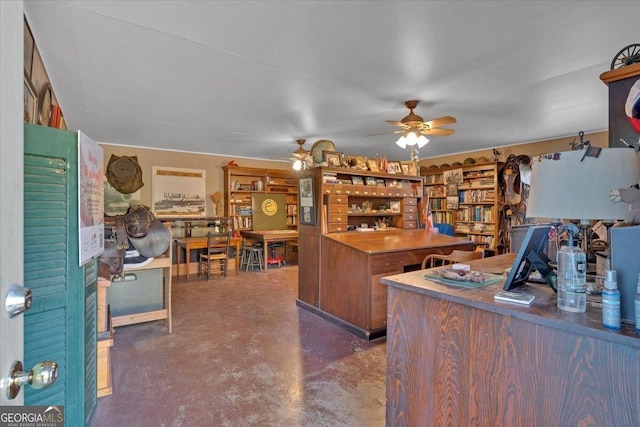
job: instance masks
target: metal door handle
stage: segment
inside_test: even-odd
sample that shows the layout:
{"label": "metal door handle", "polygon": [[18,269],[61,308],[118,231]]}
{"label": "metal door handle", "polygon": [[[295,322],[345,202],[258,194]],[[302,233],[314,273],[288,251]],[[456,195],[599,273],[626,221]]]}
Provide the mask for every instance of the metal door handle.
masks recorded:
{"label": "metal door handle", "polygon": [[7,293],[5,300],[5,308],[7,316],[11,318],[23,313],[29,309],[32,303],[32,293],[31,289],[16,284],[12,284]]}
{"label": "metal door handle", "polygon": [[22,362],[16,361],[13,365],[8,377],[6,392],[8,400],[14,399],[18,394],[22,385],[29,384],[32,388],[37,389],[45,388],[51,385],[56,381],[58,366],[56,362],[52,361],[43,361],[36,364],[29,372],[22,372],[23,367]]}

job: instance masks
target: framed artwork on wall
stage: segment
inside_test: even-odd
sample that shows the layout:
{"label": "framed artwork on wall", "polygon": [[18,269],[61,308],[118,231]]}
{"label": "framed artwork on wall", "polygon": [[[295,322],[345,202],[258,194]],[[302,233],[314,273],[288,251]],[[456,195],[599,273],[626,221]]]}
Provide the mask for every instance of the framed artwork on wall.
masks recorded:
{"label": "framed artwork on wall", "polygon": [[24,84],[24,122],[32,124],[36,124],[37,104],[35,90],[28,79],[25,73]]}
{"label": "framed artwork on wall", "polygon": [[35,42],[32,34],[29,27],[25,20],[24,27],[24,71],[25,75],[30,82],[32,78],[33,63],[35,48]]}
{"label": "framed artwork on wall", "polygon": [[192,218],[205,217],[206,170],[154,166],[152,174],[152,210],[157,218],[167,217]]}
{"label": "framed artwork on wall", "polygon": [[299,186],[298,190],[299,194],[300,214],[299,223],[307,225],[316,225],[315,205],[313,185],[313,177],[309,176],[304,176],[299,179]]}

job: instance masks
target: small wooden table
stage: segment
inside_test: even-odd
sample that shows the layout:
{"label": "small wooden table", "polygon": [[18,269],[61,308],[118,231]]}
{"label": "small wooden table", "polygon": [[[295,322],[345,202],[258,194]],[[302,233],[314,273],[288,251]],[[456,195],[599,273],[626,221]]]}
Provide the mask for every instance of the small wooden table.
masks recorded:
{"label": "small wooden table", "polygon": [[[189,270],[190,254],[192,250],[203,249],[207,247],[207,236],[200,236],[198,237],[184,237],[176,238],[175,240],[177,247],[177,257],[176,274],[180,276],[180,266],[182,259],[180,247],[185,249],[186,267],[186,280],[189,281]],[[236,250],[235,258],[236,262],[236,275],[238,274],[240,262],[240,254],[242,243],[242,239],[238,237],[231,237],[230,242],[230,246],[235,246]]]}
{"label": "small wooden table", "polygon": [[267,272],[268,264],[268,244],[271,242],[278,242],[297,241],[298,237],[298,230],[267,230],[255,231],[243,230],[239,232],[245,239],[257,240],[263,243],[263,267],[265,272]]}

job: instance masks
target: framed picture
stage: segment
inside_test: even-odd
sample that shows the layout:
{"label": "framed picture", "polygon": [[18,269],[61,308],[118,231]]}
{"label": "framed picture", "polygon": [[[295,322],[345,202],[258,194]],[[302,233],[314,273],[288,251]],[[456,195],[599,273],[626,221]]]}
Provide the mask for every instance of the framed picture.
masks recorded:
{"label": "framed picture", "polygon": [[407,163],[401,163],[401,166],[402,174],[407,175],[409,175],[409,164]]}
{"label": "framed picture", "polygon": [[157,218],[168,217],[189,218],[206,217],[205,208],[206,170],[152,166],[152,210]]}
{"label": "framed picture", "polygon": [[35,45],[34,39],[29,27],[28,26],[25,20],[24,27],[24,71],[25,75],[30,82],[32,78],[33,61],[34,57]]}
{"label": "framed picture", "polygon": [[379,172],[379,169],[378,164],[376,160],[367,159],[366,162],[369,170],[373,172]]}
{"label": "framed picture", "polygon": [[362,177],[360,176],[352,176],[352,184],[357,185],[364,185],[364,182]]}
{"label": "framed picture", "polygon": [[32,124],[36,123],[37,104],[36,100],[35,91],[29,80],[25,74],[24,83],[24,122]]}
{"label": "framed picture", "polygon": [[316,225],[316,221],[313,184],[313,177],[309,176],[305,176],[299,178],[299,189],[298,187],[299,194],[300,216],[299,220],[300,224],[311,225]]}
{"label": "framed picture", "polygon": [[369,186],[375,186],[377,185],[377,181],[375,177],[366,177],[366,185]]}
{"label": "framed picture", "polygon": [[402,166],[400,162],[398,161],[389,161],[387,164],[387,173],[394,174],[402,174]]}
{"label": "framed picture", "polygon": [[329,151],[324,150],[323,153],[323,161],[326,162],[328,166],[335,167],[341,167],[342,165],[342,154],[341,152]]}

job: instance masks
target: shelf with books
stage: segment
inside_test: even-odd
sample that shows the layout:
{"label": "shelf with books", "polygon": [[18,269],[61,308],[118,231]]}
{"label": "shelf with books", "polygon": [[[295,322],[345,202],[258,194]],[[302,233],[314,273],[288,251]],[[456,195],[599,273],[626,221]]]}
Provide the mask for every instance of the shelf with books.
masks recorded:
{"label": "shelf with books", "polygon": [[432,216],[434,223],[447,223],[452,225],[456,234],[466,236],[477,244],[491,249],[495,249],[494,245],[498,238],[499,231],[498,220],[500,189],[498,182],[498,172],[501,164],[496,162],[438,169],[428,169],[424,178],[424,187],[423,192]]}

